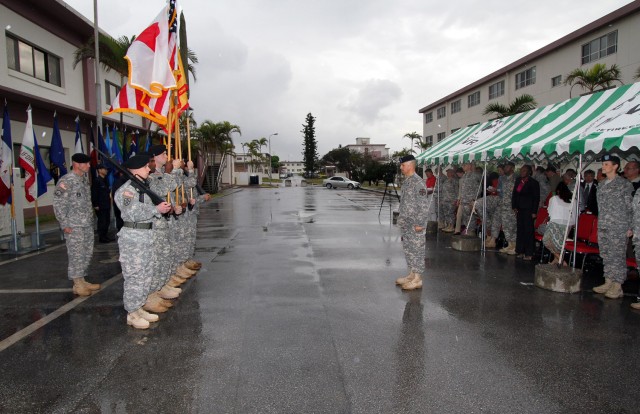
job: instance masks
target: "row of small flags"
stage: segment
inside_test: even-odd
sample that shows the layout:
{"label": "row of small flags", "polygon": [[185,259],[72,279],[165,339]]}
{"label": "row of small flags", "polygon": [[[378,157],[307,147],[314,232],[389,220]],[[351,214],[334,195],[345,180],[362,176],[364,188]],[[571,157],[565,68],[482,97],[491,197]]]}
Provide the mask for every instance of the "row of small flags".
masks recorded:
{"label": "row of small flags", "polygon": [[[49,154],[50,168],[47,168],[39,150],[38,141],[33,128],[31,107],[27,111],[27,121],[20,150],[19,164],[25,171],[25,197],[29,203],[47,192],[47,183],[52,180],[56,181],[68,172],[57,115],[54,113],[53,129]],[[13,152],[10,120],[8,106],[5,105],[3,113],[2,135],[0,145],[0,205],[11,203],[11,193],[13,158]],[[128,150],[123,152],[127,139],[119,133],[115,126],[111,128],[105,127],[106,141],[99,130],[98,139],[99,149],[121,163],[137,153],[140,140],[139,130],[132,134]],[[79,117],[76,118],[75,139],[73,153],[86,153],[82,140]],[[100,160],[93,146],[94,138],[93,128],[90,128],[90,148],[91,164],[94,168]],[[151,136],[147,134],[145,148],[146,152],[151,144]],[[109,175],[110,182],[114,179],[112,171]]]}

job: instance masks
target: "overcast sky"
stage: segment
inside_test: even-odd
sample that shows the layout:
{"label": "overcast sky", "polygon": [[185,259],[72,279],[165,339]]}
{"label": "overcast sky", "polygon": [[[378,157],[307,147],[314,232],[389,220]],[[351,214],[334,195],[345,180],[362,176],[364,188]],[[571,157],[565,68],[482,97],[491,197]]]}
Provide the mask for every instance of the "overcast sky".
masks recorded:
{"label": "overcast sky", "polygon": [[[316,134],[320,156],[339,145],[355,144],[355,137],[370,137],[372,143],[385,144],[393,151],[409,146],[409,140],[401,137],[408,132],[422,133],[422,121],[418,109],[478,79],[628,3],[620,0],[593,1],[543,0],[532,2],[485,0],[430,1],[426,0],[181,0],[181,5],[187,21],[189,47],[198,55],[197,81],[191,85],[191,104],[194,108],[196,121],[229,121],[240,126],[243,135],[234,139],[237,150],[241,151],[240,143],[279,133],[271,138],[272,152],[283,160],[302,160],[302,126],[309,111],[316,117]],[[99,26],[114,37],[137,35],[153,20],[164,4],[164,0],[99,0]],[[68,4],[93,22],[93,2],[86,0],[66,0]]]}

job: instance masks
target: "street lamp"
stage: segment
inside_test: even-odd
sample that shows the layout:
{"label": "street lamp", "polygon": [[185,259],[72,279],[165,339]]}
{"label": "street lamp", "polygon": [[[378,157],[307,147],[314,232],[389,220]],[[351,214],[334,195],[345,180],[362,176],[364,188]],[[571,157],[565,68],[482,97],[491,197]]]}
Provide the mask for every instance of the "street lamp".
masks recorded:
{"label": "street lamp", "polygon": [[270,140],[271,136],[277,136],[278,134],[277,132],[272,134],[268,136],[269,154],[269,164],[268,169],[269,167],[269,171],[270,187],[272,184],[272,156],[271,151]]}

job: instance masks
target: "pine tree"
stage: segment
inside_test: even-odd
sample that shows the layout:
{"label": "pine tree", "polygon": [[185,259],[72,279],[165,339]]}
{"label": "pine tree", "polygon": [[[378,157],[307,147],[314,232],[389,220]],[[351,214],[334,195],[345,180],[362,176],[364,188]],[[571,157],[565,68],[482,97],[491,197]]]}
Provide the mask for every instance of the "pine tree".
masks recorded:
{"label": "pine tree", "polygon": [[311,113],[308,113],[306,117],[306,122],[303,126],[303,130],[301,131],[304,135],[304,143],[303,160],[305,168],[305,176],[310,177],[312,176],[316,169],[318,161],[317,144],[315,136],[315,117],[313,117]]}

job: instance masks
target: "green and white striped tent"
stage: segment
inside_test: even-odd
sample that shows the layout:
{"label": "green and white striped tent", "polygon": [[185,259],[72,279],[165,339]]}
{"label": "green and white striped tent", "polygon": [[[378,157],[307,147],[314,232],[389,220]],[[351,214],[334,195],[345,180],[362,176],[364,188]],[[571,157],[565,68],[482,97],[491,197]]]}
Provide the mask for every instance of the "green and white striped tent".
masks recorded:
{"label": "green and white striped tent", "polygon": [[551,159],[589,153],[597,154],[604,151],[617,150],[624,152],[640,147],[640,83],[635,83],[550,105],[530,111],[468,127],[458,131],[445,140],[424,152],[417,157],[419,163],[428,165],[458,163],[469,161],[486,161],[494,159]]}

